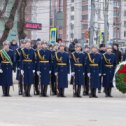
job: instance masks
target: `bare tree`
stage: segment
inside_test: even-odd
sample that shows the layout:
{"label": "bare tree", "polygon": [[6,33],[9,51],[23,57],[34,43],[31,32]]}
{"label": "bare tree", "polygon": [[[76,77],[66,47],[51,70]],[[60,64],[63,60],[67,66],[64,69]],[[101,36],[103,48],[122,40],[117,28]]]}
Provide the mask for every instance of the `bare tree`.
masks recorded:
{"label": "bare tree", "polygon": [[6,10],[7,5],[9,0],[5,0],[4,5],[2,10],[0,10],[0,19],[2,17]]}
{"label": "bare tree", "polygon": [[17,27],[18,25],[17,30],[18,28],[18,36],[19,40],[22,39],[23,39],[27,36],[26,35],[24,31],[25,17],[25,10],[27,5],[27,1],[29,0],[21,0],[21,2],[19,10],[19,19]]}
{"label": "bare tree", "polygon": [[19,0],[15,0],[15,1],[10,12],[10,15],[6,23],[5,24],[5,28],[3,32],[3,34],[0,40],[0,45],[2,45],[2,42],[6,40],[11,29],[12,29],[14,22],[15,15],[19,4],[20,3]]}

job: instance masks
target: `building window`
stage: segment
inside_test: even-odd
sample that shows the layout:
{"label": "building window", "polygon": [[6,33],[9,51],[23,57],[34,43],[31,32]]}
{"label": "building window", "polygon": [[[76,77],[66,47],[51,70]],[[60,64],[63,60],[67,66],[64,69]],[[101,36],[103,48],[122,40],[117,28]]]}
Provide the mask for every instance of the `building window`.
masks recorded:
{"label": "building window", "polygon": [[124,21],[124,26],[126,29],[126,21]]}
{"label": "building window", "polygon": [[74,16],[72,14],[71,19],[72,20],[74,20]]}
{"label": "building window", "polygon": [[71,11],[74,11],[74,7],[71,7]]}
{"label": "building window", "polygon": [[71,0],[71,2],[74,2],[74,0]]}
{"label": "building window", "polygon": [[72,32],[71,34],[71,38],[74,38],[74,34]]}
{"label": "building window", "polygon": [[124,31],[124,37],[126,37],[126,31]]}
{"label": "building window", "polygon": [[82,20],[87,20],[88,19],[88,15],[82,15]]}
{"label": "building window", "polygon": [[126,16],[126,9],[124,12],[124,16]]}
{"label": "building window", "polygon": [[88,29],[88,24],[82,24],[82,29]]}
{"label": "building window", "polygon": [[71,24],[71,30],[75,29],[74,28],[74,24]]}
{"label": "building window", "polygon": [[84,6],[82,6],[82,11],[84,11],[88,10],[88,5]]}

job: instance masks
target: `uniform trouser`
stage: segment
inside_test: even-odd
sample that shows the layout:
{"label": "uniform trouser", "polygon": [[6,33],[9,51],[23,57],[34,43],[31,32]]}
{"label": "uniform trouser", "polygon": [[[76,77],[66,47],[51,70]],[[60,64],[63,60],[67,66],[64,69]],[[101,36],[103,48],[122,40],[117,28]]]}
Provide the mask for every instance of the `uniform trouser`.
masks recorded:
{"label": "uniform trouser", "polygon": [[34,93],[35,95],[39,95],[39,75],[38,77],[37,73],[35,73],[34,82]]}
{"label": "uniform trouser", "polygon": [[89,93],[89,78],[86,74],[85,76],[85,81],[83,94],[84,94],[88,95]]}
{"label": "uniform trouser", "polygon": [[60,88],[58,89],[59,91],[58,96],[61,97],[65,97],[64,94],[65,89],[64,88]]}
{"label": "uniform trouser", "polygon": [[81,89],[81,85],[75,85],[74,89],[75,91],[75,92],[74,96],[76,97],[80,97]]}
{"label": "uniform trouser", "polygon": [[100,91],[101,91],[103,80],[103,76],[100,76],[100,83],[98,89]]}
{"label": "uniform trouser", "polygon": [[55,94],[56,96],[56,78],[55,74],[51,74],[51,89],[54,95]]}

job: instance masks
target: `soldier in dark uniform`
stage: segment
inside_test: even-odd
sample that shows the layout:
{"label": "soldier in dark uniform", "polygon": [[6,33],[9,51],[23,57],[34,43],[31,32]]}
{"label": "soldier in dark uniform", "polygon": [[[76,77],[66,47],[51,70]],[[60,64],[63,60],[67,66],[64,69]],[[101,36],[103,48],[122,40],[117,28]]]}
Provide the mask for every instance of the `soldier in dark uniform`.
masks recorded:
{"label": "soldier in dark uniform", "polygon": [[41,89],[40,96],[47,97],[47,92],[48,86],[50,83],[51,66],[51,51],[47,49],[47,44],[45,43],[42,44],[43,48],[43,49],[38,50],[37,53],[37,60],[38,64],[37,69],[37,73],[40,78],[40,82],[41,80],[40,85]]}
{"label": "soldier in dark uniform", "polygon": [[[106,49],[105,44],[100,44],[99,47],[99,52],[101,55],[103,59],[103,54],[105,53]],[[100,84],[98,89],[98,93],[101,93],[101,89],[103,84],[103,75],[101,75],[100,78]]]}
{"label": "soldier in dark uniform", "polygon": [[[89,78],[87,74],[88,74],[87,71],[87,69],[85,69],[85,77],[84,75],[85,79],[85,83],[84,86],[83,95],[85,96],[89,95]],[[84,52],[86,56],[85,62],[86,61],[88,57],[88,53],[90,53],[90,48],[87,44],[84,49]]]}
{"label": "soldier in dark uniform", "polygon": [[100,54],[98,52],[97,46],[93,45],[95,46],[92,46],[91,51],[92,52],[88,54],[87,65],[88,76],[90,79],[90,89],[91,91],[90,98],[92,97],[97,98],[96,94],[96,90],[99,86],[100,82],[100,78],[102,71],[102,58]]}
{"label": "soldier in dark uniform", "polygon": [[[34,95],[39,95],[40,94],[39,89],[39,77],[37,73],[37,68],[38,64],[36,60],[35,62],[35,74],[34,87]],[[41,41],[37,41],[36,46],[37,47],[35,51],[35,56],[37,56],[37,51],[42,49],[42,42]]]}
{"label": "soldier in dark uniform", "polygon": [[16,63],[17,71],[16,80],[18,80],[18,88],[19,86],[18,94],[21,95],[23,94],[23,89],[22,78],[20,66],[20,60],[21,48],[22,50],[25,46],[25,41],[24,40],[20,40],[20,46],[18,49],[17,48],[15,53],[17,54],[15,54],[16,58]]}
{"label": "soldier in dark uniform", "polygon": [[56,78],[57,82],[56,86],[57,92],[57,96],[60,97],[65,97],[64,94],[64,89],[67,88],[68,88],[68,80],[69,66],[69,55],[68,53],[64,51],[65,47],[65,46],[63,43],[59,45],[59,51],[57,51],[55,55],[56,59],[55,61],[56,61],[55,75],[57,79]]}
{"label": "soldier in dark uniform", "polygon": [[106,54],[105,52],[103,55],[103,76],[104,74],[103,79],[103,86],[105,89],[105,93],[106,97],[112,97],[111,94],[111,90],[113,86],[113,80],[116,64],[116,57],[114,53],[112,53],[112,46],[108,45],[107,48]]}
{"label": "soldier in dark uniform", "polygon": [[56,82],[55,69],[56,65],[55,60],[55,54],[58,50],[58,44],[56,44],[52,47],[54,48],[51,50],[51,91],[53,95],[54,95],[58,94],[56,92]]}
{"label": "soldier in dark uniform", "polygon": [[26,42],[25,47],[25,48],[22,49],[21,52],[20,58],[21,62],[21,73],[24,79],[23,82],[24,80],[24,92],[23,96],[29,97],[31,96],[30,93],[31,86],[34,82],[35,66],[35,53],[34,49],[31,48],[31,40],[28,39],[24,41]]}
{"label": "soldier in dark uniform", "polygon": [[80,43],[79,43],[75,45],[75,52],[72,53],[71,62],[71,66],[72,76],[74,76],[73,91],[73,96],[76,97],[81,97],[80,92],[81,94],[81,86],[84,85],[84,81],[85,69],[85,63],[86,55],[81,51],[82,47]]}
{"label": "soldier in dark uniform", "polygon": [[0,83],[2,87],[3,92],[3,96],[10,96],[9,92],[10,88],[10,86],[14,85],[13,84],[13,75],[12,70],[14,69],[14,65],[13,67],[15,61],[14,60],[14,53],[13,51],[9,49],[9,43],[10,42],[6,41],[4,42],[3,43],[3,48],[0,52],[0,72],[1,74],[0,79]]}

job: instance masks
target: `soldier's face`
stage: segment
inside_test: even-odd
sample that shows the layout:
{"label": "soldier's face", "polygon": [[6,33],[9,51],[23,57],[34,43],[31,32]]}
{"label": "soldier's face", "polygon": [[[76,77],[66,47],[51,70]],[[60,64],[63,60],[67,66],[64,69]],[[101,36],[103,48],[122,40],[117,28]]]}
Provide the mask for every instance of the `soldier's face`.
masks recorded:
{"label": "soldier's face", "polygon": [[64,51],[64,46],[60,46],[60,50],[63,51]]}
{"label": "soldier's face", "polygon": [[113,52],[112,51],[112,48],[108,48],[107,51],[109,53]]}
{"label": "soldier's face", "polygon": [[98,51],[97,48],[92,48],[92,52],[96,52],[95,53]]}
{"label": "soldier's face", "polygon": [[25,45],[26,49],[27,48],[31,47],[31,43],[29,42],[28,41]]}
{"label": "soldier's face", "polygon": [[41,44],[38,44],[37,47],[39,49],[41,49],[42,45],[41,47]]}
{"label": "soldier's face", "polygon": [[77,47],[76,50],[76,51],[80,52],[78,51],[81,51],[81,47]]}
{"label": "soldier's face", "polygon": [[91,50],[89,48],[85,48],[85,52],[89,52]]}
{"label": "soldier's face", "polygon": [[24,48],[25,46],[25,44],[23,42],[21,45],[21,48]]}
{"label": "soldier's face", "polygon": [[4,47],[5,50],[9,50],[9,44],[5,44]]}

